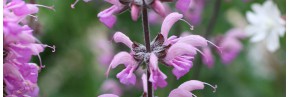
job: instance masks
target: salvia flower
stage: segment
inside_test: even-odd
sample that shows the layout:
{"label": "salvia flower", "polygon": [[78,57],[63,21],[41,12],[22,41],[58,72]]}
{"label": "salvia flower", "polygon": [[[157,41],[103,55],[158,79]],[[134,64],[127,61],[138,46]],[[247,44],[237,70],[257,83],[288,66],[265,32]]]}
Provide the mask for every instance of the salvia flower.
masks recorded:
{"label": "salvia flower", "polygon": [[3,13],[3,36],[4,40],[3,47],[4,62],[3,66],[4,72],[4,88],[6,96],[11,97],[17,96],[18,97],[30,96],[31,97],[38,97],[39,89],[37,84],[38,72],[44,66],[39,67],[34,63],[29,63],[31,57],[35,55],[39,56],[39,53],[43,51],[45,47],[50,47],[46,45],[40,43],[32,34],[33,30],[27,25],[22,21],[28,16],[36,17],[32,15],[38,12],[38,6],[46,6],[35,4],[27,4],[21,0],[12,0],[8,1],[4,0]]}
{"label": "salvia flower", "polygon": [[[143,4],[143,0],[104,0],[107,2],[112,4],[112,6],[111,7],[106,9],[99,13],[98,12],[98,16],[101,22],[107,26],[107,27],[112,28],[113,26],[116,22],[116,17],[115,15],[119,14],[129,9],[131,9],[131,14],[132,20],[137,21],[138,18],[141,12],[142,7],[145,7],[153,9],[156,13],[163,17],[167,16],[166,15],[166,10],[162,2],[172,2],[172,0],[144,0],[145,4]],[[188,8],[190,2],[187,1],[190,1],[191,0],[178,0],[177,2],[177,6],[187,6]],[[189,4],[186,4],[187,3]]]}
{"label": "salvia flower", "polygon": [[211,85],[207,83],[196,80],[192,80],[185,82],[182,84],[177,88],[171,91],[168,97],[193,97],[191,96],[198,97],[192,93],[191,92],[191,91],[204,89],[205,85],[207,85],[213,88],[214,89],[213,92],[215,92],[217,87],[216,85],[214,86]]}
{"label": "salvia flower", "polygon": [[267,49],[271,52],[273,52],[280,48],[279,37],[280,37],[284,36],[285,32],[285,25],[286,23],[284,19],[282,18],[281,17],[281,13],[278,8],[276,4],[274,4],[272,0],[266,0],[263,5],[257,4],[253,4],[252,6],[253,12],[247,12],[246,16],[249,23],[250,23],[246,29],[247,35],[251,37],[250,41],[256,43],[264,40],[266,44]]}
{"label": "salvia flower", "polygon": [[240,40],[245,38],[246,37],[245,33],[243,29],[235,28],[231,29],[221,38],[221,39],[217,41],[218,46],[221,47],[222,52],[219,53],[219,54],[221,57],[223,63],[226,64],[230,64],[239,54],[243,48],[243,45]]}
{"label": "salvia flower", "polygon": [[192,65],[192,61],[197,51],[203,53],[197,47],[203,47],[207,46],[208,41],[204,38],[198,35],[190,35],[182,37],[172,36],[167,38],[169,31],[173,24],[179,20],[183,17],[183,15],[175,12],[170,14],[165,18],[161,28],[161,31],[150,44],[151,52],[147,52],[146,47],[143,45],[132,41],[124,34],[120,32],[116,32],[113,37],[113,40],[117,43],[122,43],[126,45],[126,46],[130,48],[130,52],[126,52],[122,51],[115,55],[110,65],[107,75],[111,67],[112,68],[116,68],[120,64],[124,64],[126,68],[116,75],[118,79],[119,77],[120,82],[124,84],[135,84],[136,79],[136,75],[134,73],[135,70],[138,69],[139,65],[144,62],[149,65],[147,67],[151,73],[149,80],[153,83],[153,87],[157,90],[157,87],[165,87],[168,83],[164,80],[168,77],[158,68],[158,62],[161,62],[168,66],[173,67],[172,72],[178,79],[188,73]]}

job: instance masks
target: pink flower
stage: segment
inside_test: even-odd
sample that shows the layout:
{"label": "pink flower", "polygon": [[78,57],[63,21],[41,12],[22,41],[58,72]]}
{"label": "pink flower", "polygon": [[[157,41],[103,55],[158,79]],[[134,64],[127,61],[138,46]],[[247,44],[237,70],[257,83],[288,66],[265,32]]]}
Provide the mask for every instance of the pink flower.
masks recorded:
{"label": "pink flower", "polygon": [[195,95],[190,92],[194,90],[199,90],[204,89],[204,85],[207,85],[213,88],[214,89],[213,93],[214,91],[215,93],[217,86],[213,86],[207,83],[196,80],[192,80],[185,82],[178,87],[178,88],[171,91],[168,97],[191,97],[193,96],[198,97],[196,96]]}
{"label": "pink flower", "polygon": [[133,43],[127,36],[120,32],[116,32],[113,37],[113,40],[118,43],[122,43],[130,48],[130,53],[125,52],[123,51],[117,54],[113,59],[110,65],[108,72],[109,72],[110,68],[114,68],[120,64],[124,64],[126,68],[117,75],[117,78],[119,78],[121,83],[126,84],[135,84],[136,78],[133,72],[137,69],[142,62],[144,62],[149,65],[147,69],[149,69],[151,75],[149,79],[153,84],[154,88],[157,89],[157,87],[165,87],[167,84],[166,80],[167,76],[163,73],[161,71],[158,67],[158,60],[159,60],[166,65],[174,67],[172,71],[177,78],[178,79],[188,73],[192,66],[192,61],[197,51],[203,53],[196,47],[206,47],[208,41],[204,38],[198,35],[190,35],[182,37],[172,36],[167,38],[169,31],[173,24],[179,20],[184,16],[178,13],[171,13],[165,18],[161,28],[161,31],[150,44],[151,52],[147,52],[146,48],[144,45],[137,43]]}
{"label": "pink flower", "polygon": [[238,28],[234,28],[234,29],[229,30],[223,38],[219,41],[217,41],[219,46],[220,48],[221,46],[221,51],[223,52],[219,53],[222,59],[222,62],[225,64],[230,64],[237,56],[240,52],[242,50],[243,46],[239,39],[242,39],[246,37],[245,33],[243,32],[244,31]]}
{"label": "pink flower", "polygon": [[168,77],[163,73],[161,71],[158,67],[158,60],[157,56],[153,53],[152,54],[151,52],[149,61],[150,71],[151,75],[150,76],[149,81],[153,83],[153,84],[154,89],[157,89],[157,86],[162,88],[168,85],[167,84],[167,83],[165,79]]}
{"label": "pink flower", "polygon": [[[11,97],[15,96],[19,97],[24,96],[38,97],[39,89],[37,83],[38,74],[40,67],[33,63],[29,63],[31,57],[35,55],[39,56],[39,53],[43,52],[45,47],[50,47],[44,44],[40,44],[37,39],[33,36],[32,31],[33,31],[26,23],[21,21],[32,14],[39,12],[37,6],[43,6],[36,4],[27,4],[21,0],[13,0],[7,1],[5,0],[3,8],[3,36],[4,40],[3,45],[3,53],[4,61],[3,65],[4,75],[4,85],[5,85],[4,89],[7,96],[11,96]],[[41,61],[40,59],[40,64],[42,69]]]}
{"label": "pink flower", "polygon": [[[108,28],[112,28],[113,26],[116,22],[116,17],[115,15],[119,14],[129,9],[131,9],[131,14],[132,20],[137,21],[140,14],[141,8],[145,5],[148,7],[152,8],[157,14],[163,17],[165,17],[167,14],[166,9],[162,3],[163,2],[173,2],[170,0],[145,0],[145,3],[147,4],[143,4],[143,0],[137,0],[125,1],[121,2],[118,0],[104,0],[107,2],[112,4],[113,5],[109,8],[104,10],[98,14],[98,16],[101,22],[107,26]],[[180,0],[177,2],[181,2],[184,0]],[[189,6],[188,4],[187,6]]]}
{"label": "pink flower", "polygon": [[161,28],[161,34],[164,36],[166,45],[171,45],[171,46],[168,50],[168,52],[166,56],[163,60],[167,65],[174,67],[174,68],[172,71],[173,73],[177,78],[178,79],[182,76],[189,72],[189,71],[192,66],[192,61],[196,52],[197,51],[202,52],[196,48],[199,47],[206,47],[208,41],[204,38],[198,35],[190,35],[178,38],[176,36],[172,36],[167,39],[168,34],[170,29],[173,25],[173,24],[179,20],[183,17],[183,15],[175,12],[170,14],[165,18]]}

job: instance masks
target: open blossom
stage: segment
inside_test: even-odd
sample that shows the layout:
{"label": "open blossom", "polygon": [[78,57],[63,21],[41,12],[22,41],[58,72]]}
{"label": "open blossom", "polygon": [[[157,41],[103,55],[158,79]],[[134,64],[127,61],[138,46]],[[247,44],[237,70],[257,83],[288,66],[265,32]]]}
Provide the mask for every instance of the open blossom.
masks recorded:
{"label": "open blossom", "polygon": [[213,93],[214,91],[215,93],[217,86],[213,86],[207,83],[196,80],[192,80],[185,82],[182,84],[177,88],[171,91],[168,97],[191,97],[193,96],[198,97],[196,96],[192,93],[191,92],[191,91],[204,89],[204,86],[207,85],[213,88],[214,89]]}
{"label": "open blossom", "polygon": [[247,35],[251,37],[250,41],[256,43],[256,42],[265,41],[267,49],[271,52],[273,52],[280,48],[279,37],[280,37],[284,36],[285,32],[285,26],[286,22],[281,17],[281,13],[278,8],[276,4],[274,4],[272,0],[266,0],[263,5],[257,4],[253,4],[252,6],[253,12],[247,12],[246,16],[249,23],[250,23],[247,27],[246,29]]}
{"label": "open blossom", "polygon": [[120,82],[124,84],[135,84],[136,80],[136,76],[134,73],[135,70],[138,69],[139,65],[144,62],[149,65],[150,76],[149,81],[153,82],[153,86],[156,90],[158,86],[159,87],[165,87],[167,84],[166,80],[167,76],[159,69],[158,64],[159,59],[163,63],[168,66],[173,67],[172,72],[178,79],[188,73],[192,65],[192,61],[197,51],[202,52],[196,47],[203,47],[207,46],[208,41],[204,38],[198,35],[190,35],[182,37],[172,36],[168,38],[168,34],[170,29],[174,23],[181,19],[183,15],[175,12],[170,14],[165,18],[161,28],[161,31],[150,44],[151,52],[147,52],[145,46],[141,44],[137,43],[133,43],[126,35],[120,32],[116,32],[113,37],[113,40],[118,43],[122,43],[126,45],[126,46],[130,48],[130,53],[124,51],[120,52],[114,56],[110,65],[108,72],[109,72],[110,68],[116,68],[120,64],[124,64],[126,68],[116,75],[118,79],[119,77]]}
{"label": "open blossom", "polygon": [[3,52],[4,62],[3,66],[4,74],[4,89],[7,96],[16,96],[20,97],[25,96],[37,97],[39,90],[37,83],[38,73],[40,68],[43,68],[38,66],[34,63],[28,63],[33,55],[39,55],[40,52],[43,52],[44,48],[49,46],[37,42],[38,40],[33,36],[32,31],[33,31],[29,26],[25,24],[22,20],[31,15],[38,12],[37,4],[27,4],[21,0],[12,0],[8,1],[4,0],[3,13],[3,36],[4,40],[3,47]]}

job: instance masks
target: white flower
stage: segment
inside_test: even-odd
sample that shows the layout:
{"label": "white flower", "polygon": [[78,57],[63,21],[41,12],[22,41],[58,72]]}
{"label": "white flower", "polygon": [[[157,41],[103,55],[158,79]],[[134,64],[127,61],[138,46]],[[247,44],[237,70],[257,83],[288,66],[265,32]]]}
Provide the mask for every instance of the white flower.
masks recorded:
{"label": "white flower", "polygon": [[285,33],[285,19],[284,21],[281,17],[281,14],[276,4],[275,4],[270,0],[266,0],[263,5],[257,4],[253,4],[252,6],[253,12],[248,11],[246,14],[247,19],[249,23],[250,24],[246,27],[246,31],[249,36],[251,36],[250,42],[259,42],[263,40],[265,41],[267,48],[270,52],[273,52],[277,50],[280,46],[279,41],[279,37],[282,37]]}

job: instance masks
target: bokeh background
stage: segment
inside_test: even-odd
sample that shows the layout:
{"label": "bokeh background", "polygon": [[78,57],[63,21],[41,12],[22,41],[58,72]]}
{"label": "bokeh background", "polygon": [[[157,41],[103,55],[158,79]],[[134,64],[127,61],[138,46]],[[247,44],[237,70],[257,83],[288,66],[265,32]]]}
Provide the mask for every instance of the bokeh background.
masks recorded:
{"label": "bokeh background", "polygon": [[[112,35],[117,31],[123,32],[133,40],[138,42],[143,43],[143,34],[142,30],[141,19],[136,22],[132,21],[129,10],[117,16],[118,20],[117,24],[111,30],[101,24],[97,17],[98,12],[111,6],[102,0],[96,0],[86,3],[81,0],[73,10],[70,6],[75,0],[36,0],[37,3],[45,5],[54,5],[55,11],[42,8],[38,14],[39,21],[35,35],[45,44],[56,46],[56,53],[47,48],[41,55],[43,63],[46,67],[39,73],[40,97],[95,97],[100,94],[113,92],[104,90],[101,86],[110,79],[123,91],[119,91],[122,97],[139,97],[142,93],[142,86],[139,81],[136,86],[130,86],[122,85],[115,76],[119,72],[124,68],[121,66],[113,70],[108,78],[105,77],[105,72],[107,68],[108,64],[104,64],[99,60],[107,54],[115,54],[119,51],[124,50],[128,51],[129,49],[122,45],[111,42]],[[281,48],[274,53],[268,53],[265,49],[252,44],[246,39],[242,40],[244,48],[238,57],[230,64],[226,65],[221,63],[219,56],[215,52],[215,63],[213,68],[208,68],[197,59],[193,67],[190,72],[177,81],[171,72],[171,68],[160,65],[161,70],[168,76],[168,86],[155,91],[156,96],[161,97],[166,97],[172,89],[176,88],[182,83],[188,80],[196,79],[213,84],[217,84],[218,88],[216,93],[212,93],[212,89],[207,87],[203,90],[199,90],[192,92],[199,97],[284,97],[286,92],[286,43],[286,35],[280,39]],[[214,28],[210,36],[214,36],[223,34],[233,27],[229,18],[236,17],[230,13],[233,11],[237,12],[244,16],[246,11],[250,11],[252,3],[263,3],[265,0],[250,0],[246,1],[240,0],[222,0],[221,9]],[[178,35],[183,32],[188,31],[193,34],[203,35],[207,27],[212,14],[215,0],[206,0],[204,9],[200,23],[195,26],[195,30],[191,31],[186,23],[182,22],[177,22],[171,30],[170,34],[174,34]],[[150,25],[151,39],[160,31],[161,23]],[[274,0],[283,15],[286,13],[286,0]],[[102,46],[111,47],[111,49],[103,49]],[[167,3],[173,8],[175,3]],[[38,62],[36,57],[31,61]],[[98,42],[103,39],[107,41],[103,42]]]}

